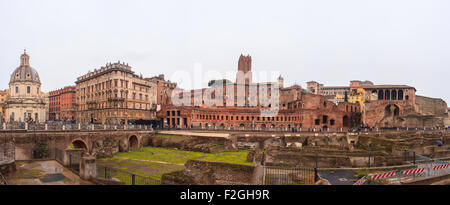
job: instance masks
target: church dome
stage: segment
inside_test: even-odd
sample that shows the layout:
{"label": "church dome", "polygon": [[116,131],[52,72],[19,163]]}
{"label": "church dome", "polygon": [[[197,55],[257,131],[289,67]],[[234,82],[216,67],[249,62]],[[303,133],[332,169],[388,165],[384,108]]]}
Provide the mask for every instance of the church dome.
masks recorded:
{"label": "church dome", "polygon": [[24,52],[25,53],[21,55],[21,59],[20,66],[11,74],[10,83],[21,82],[31,82],[39,84],[41,84],[39,76],[36,70],[29,65],[29,56]]}

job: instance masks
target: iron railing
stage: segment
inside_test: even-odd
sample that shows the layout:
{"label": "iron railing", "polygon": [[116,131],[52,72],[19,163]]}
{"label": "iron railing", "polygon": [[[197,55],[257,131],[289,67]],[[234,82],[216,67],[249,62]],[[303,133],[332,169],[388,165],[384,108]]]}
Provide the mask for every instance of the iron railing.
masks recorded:
{"label": "iron railing", "polygon": [[63,123],[4,123],[0,125],[0,131],[15,131],[19,130],[24,131],[61,131],[65,130],[70,131],[94,131],[99,130],[97,131],[106,130],[151,130],[153,129],[151,125],[113,125],[91,124],[85,124]]}
{"label": "iron railing", "polygon": [[98,166],[97,169],[98,177],[103,179],[115,181],[119,181],[125,184],[126,185],[160,185],[162,181],[148,177],[146,177],[132,173],[127,171],[105,166]]}
{"label": "iron railing", "polygon": [[264,185],[310,185],[315,183],[315,172],[314,168],[290,168],[282,167],[264,166]]}
{"label": "iron railing", "polygon": [[80,165],[81,157],[82,153],[70,153],[69,156],[69,165],[67,167],[74,172],[78,174],[79,174],[80,170]]}
{"label": "iron railing", "polygon": [[[383,172],[372,174],[367,177],[369,184],[399,184],[420,179],[426,179],[432,177],[450,174],[450,162],[433,159],[425,156],[419,155],[412,151],[406,150],[404,153],[405,161],[409,162],[413,165],[411,167],[407,167],[395,169]],[[379,178],[375,176],[380,176]],[[385,175],[385,173],[389,173]]]}
{"label": "iron railing", "polygon": [[1,172],[0,173],[0,185],[8,185],[7,181],[4,176],[3,176]]}

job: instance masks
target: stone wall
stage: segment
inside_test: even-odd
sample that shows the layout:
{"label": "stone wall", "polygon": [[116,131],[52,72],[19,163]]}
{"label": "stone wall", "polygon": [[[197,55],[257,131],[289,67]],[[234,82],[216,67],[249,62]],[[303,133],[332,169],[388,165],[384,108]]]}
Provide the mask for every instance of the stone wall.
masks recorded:
{"label": "stone wall", "polygon": [[[447,103],[441,99],[425,97],[423,96],[416,96],[415,100],[415,104],[411,104],[410,101],[373,101],[365,104],[366,109],[364,118],[366,123],[370,126],[375,127],[437,127],[435,126],[443,127],[445,120],[448,120],[448,110]],[[390,112],[389,105],[392,109]],[[397,107],[399,111],[396,111]]]}
{"label": "stone wall", "polygon": [[185,168],[183,171],[179,171],[163,175],[162,178],[162,184],[165,185],[253,185],[261,183],[261,181],[258,181],[258,168],[253,166],[234,164],[214,162],[207,162],[195,160],[190,160],[185,164]]}
{"label": "stone wall", "polygon": [[420,115],[427,116],[443,117],[447,116],[448,110],[447,103],[443,100],[442,99],[426,97],[417,95],[416,97],[417,111]]}
{"label": "stone wall", "polygon": [[16,171],[16,164],[14,160],[13,162],[2,164],[0,166],[0,173],[3,175]]}
{"label": "stone wall", "polygon": [[[266,151],[266,158],[265,163],[269,166],[278,166],[301,167],[314,167],[316,164],[316,156],[317,158],[317,163],[318,167],[327,168],[350,167],[367,167],[369,162],[369,155],[370,157],[370,166],[384,166],[399,165],[403,164],[403,159],[401,155],[395,155],[393,156],[386,153],[380,152],[353,151],[333,150],[309,150],[301,149],[303,150],[284,148],[271,148]],[[256,157],[261,156],[256,153]],[[256,162],[261,159],[255,159]]]}
{"label": "stone wall", "polygon": [[444,123],[445,127],[450,128],[450,108],[448,108],[447,117],[444,118]]}
{"label": "stone wall", "polygon": [[86,153],[92,156],[101,157],[110,157],[120,151],[126,153],[129,149],[129,138],[135,136],[138,141],[138,147],[148,143],[148,138],[154,133],[150,131],[95,131],[88,132],[86,131],[43,131],[32,132],[22,131],[14,131],[14,133],[3,132],[0,136],[0,140],[13,143],[15,147],[15,160],[23,160],[53,158],[55,157],[55,149],[57,148],[63,150],[69,147],[70,144],[77,141],[86,149]]}
{"label": "stone wall", "polygon": [[170,135],[169,136],[165,135],[160,135],[156,134],[148,138],[148,143],[145,145],[156,147],[167,147],[190,151],[194,151],[208,153],[213,153],[225,151],[237,151],[237,147],[235,142],[229,138],[216,137],[194,136]]}

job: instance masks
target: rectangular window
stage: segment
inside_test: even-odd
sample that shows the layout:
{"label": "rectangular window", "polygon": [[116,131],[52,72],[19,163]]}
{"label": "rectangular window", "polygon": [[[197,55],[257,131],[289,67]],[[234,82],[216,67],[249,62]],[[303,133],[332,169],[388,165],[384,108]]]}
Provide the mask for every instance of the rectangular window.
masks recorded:
{"label": "rectangular window", "polygon": [[16,90],[16,93],[20,92],[18,91],[19,89],[17,86],[15,90]]}
{"label": "rectangular window", "polygon": [[328,116],[326,115],[324,115],[323,117],[323,121],[322,119],[323,123],[325,123],[326,124],[328,120]]}
{"label": "rectangular window", "polygon": [[330,125],[334,125],[335,123],[335,121],[334,120],[330,120]]}
{"label": "rectangular window", "polygon": [[27,93],[30,94],[30,88],[31,87],[27,86]]}
{"label": "rectangular window", "polygon": [[320,125],[320,119],[316,119],[315,121],[315,125]]}

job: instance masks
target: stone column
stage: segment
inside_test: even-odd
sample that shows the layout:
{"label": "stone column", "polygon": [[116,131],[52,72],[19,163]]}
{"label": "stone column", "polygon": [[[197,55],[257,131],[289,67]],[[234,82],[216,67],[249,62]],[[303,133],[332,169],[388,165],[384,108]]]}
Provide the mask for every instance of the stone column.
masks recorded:
{"label": "stone column", "polygon": [[80,177],[85,180],[88,180],[92,178],[96,178],[97,177],[96,158],[91,156],[87,157],[83,157],[81,158],[80,167]]}
{"label": "stone column", "polygon": [[28,130],[28,124],[29,123],[25,122],[25,130]]}
{"label": "stone column", "polygon": [[3,123],[3,130],[6,130],[6,123]]}
{"label": "stone column", "polygon": [[81,130],[81,124],[79,122],[78,126],[78,130]]}
{"label": "stone column", "polygon": [[45,130],[48,130],[48,124],[45,124]]}
{"label": "stone column", "polygon": [[62,128],[62,130],[65,130],[65,125],[63,125]]}

